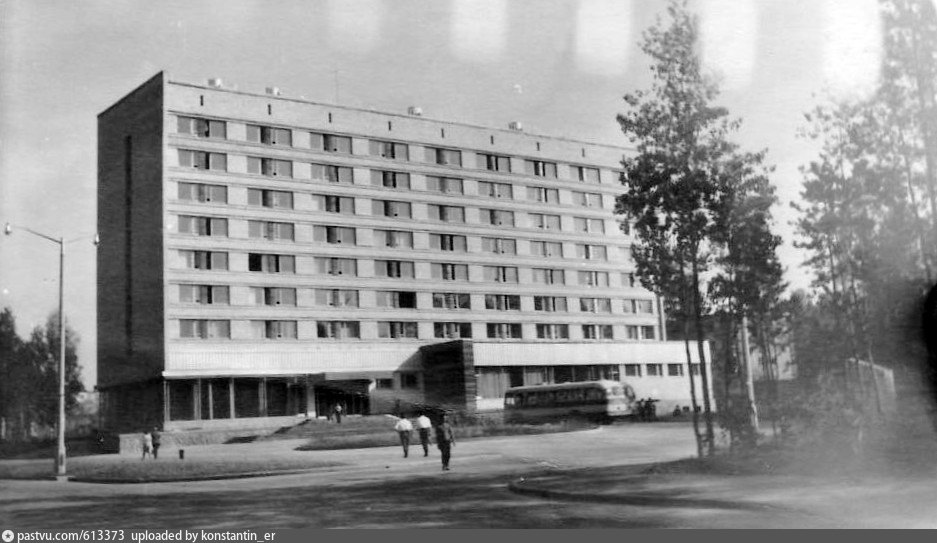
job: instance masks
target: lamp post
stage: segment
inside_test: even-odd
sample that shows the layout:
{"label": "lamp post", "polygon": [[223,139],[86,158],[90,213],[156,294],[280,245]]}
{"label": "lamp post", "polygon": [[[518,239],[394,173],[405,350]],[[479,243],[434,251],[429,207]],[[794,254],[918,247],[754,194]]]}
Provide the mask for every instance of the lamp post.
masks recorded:
{"label": "lamp post", "polygon": [[[57,452],[55,465],[57,478],[62,479],[66,478],[66,459],[65,436],[66,410],[65,382],[66,378],[66,342],[64,324],[64,247],[65,243],[83,238],[72,239],[67,241],[61,237],[57,239],[23,226],[17,226],[23,230],[59,245],[59,339],[60,343],[59,362],[59,389],[58,394],[59,404]],[[14,232],[12,223],[5,223],[4,234],[10,235]],[[99,244],[99,238],[95,233],[94,238],[94,245]]]}

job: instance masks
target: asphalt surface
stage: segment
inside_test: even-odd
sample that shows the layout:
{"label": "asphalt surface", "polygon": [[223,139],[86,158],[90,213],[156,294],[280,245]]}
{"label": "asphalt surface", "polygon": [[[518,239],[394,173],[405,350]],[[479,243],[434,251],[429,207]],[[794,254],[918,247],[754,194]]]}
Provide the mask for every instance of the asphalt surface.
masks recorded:
{"label": "asphalt surface", "polygon": [[0,481],[0,527],[18,529],[83,528],[87,529],[244,528],[596,528],[725,527],[750,528],[857,527],[937,527],[937,478],[814,479],[791,477],[727,477],[642,474],[647,464],[692,456],[696,448],[689,425],[660,423],[611,426],[575,433],[491,438],[459,442],[453,450],[452,471],[442,472],[436,448],[425,459],[419,447],[411,447],[410,458],[403,458],[399,447],[333,451],[295,451],[301,441],[277,441],[245,444],[186,447],[186,457],[285,457],[311,454],[318,460],[342,462],[341,466],[270,477],[193,482],[110,485],[40,481]]}

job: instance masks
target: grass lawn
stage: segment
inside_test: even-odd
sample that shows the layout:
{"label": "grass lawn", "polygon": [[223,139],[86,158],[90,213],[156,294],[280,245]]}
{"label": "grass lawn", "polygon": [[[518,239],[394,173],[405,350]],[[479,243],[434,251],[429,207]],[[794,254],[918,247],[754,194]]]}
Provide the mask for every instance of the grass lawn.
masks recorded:
{"label": "grass lawn", "polygon": [[[541,424],[506,424],[498,422],[454,427],[456,442],[467,439],[502,436],[545,434],[583,430],[595,428],[596,424],[588,421],[571,419],[553,423]],[[371,430],[365,433],[349,434],[326,434],[312,438],[308,442],[296,449],[305,451],[381,447],[400,445],[398,436],[389,426],[379,431]],[[419,434],[415,430],[411,436],[412,442],[419,443]],[[434,431],[430,431],[431,441],[435,443]]]}
{"label": "grass lawn", "polygon": [[[299,458],[291,459],[274,458],[264,459],[193,459],[179,460],[175,458],[142,461],[136,456],[99,455],[70,460],[68,467],[69,475],[75,479],[103,482],[163,482],[180,480],[242,477],[274,474],[343,465],[336,462],[317,461]],[[49,479],[54,472],[52,459],[39,460],[23,460],[0,462],[0,479]]]}

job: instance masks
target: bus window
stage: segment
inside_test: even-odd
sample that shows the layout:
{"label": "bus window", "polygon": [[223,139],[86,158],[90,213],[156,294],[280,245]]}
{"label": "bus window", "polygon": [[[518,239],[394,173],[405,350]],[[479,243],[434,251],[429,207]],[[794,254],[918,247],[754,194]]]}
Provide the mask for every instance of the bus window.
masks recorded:
{"label": "bus window", "polygon": [[611,390],[611,395],[616,397],[620,397],[624,394],[623,393],[622,387],[618,386],[614,386]]}

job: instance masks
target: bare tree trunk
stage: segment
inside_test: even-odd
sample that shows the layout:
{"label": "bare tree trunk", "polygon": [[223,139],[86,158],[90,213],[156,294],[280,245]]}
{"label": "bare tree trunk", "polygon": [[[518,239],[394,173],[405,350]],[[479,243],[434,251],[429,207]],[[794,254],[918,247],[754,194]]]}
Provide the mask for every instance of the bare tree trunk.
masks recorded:
{"label": "bare tree trunk", "polygon": [[688,295],[684,270],[684,264],[681,258],[680,263],[680,271],[683,294],[682,309],[682,313],[681,317],[686,355],[688,367],[688,375],[690,386],[693,429],[697,447],[698,457],[702,458],[704,455],[703,441],[699,426],[699,418],[698,405],[695,382],[692,369],[692,360],[690,346],[689,316],[687,310]]}
{"label": "bare tree trunk", "polygon": [[692,272],[695,322],[698,352],[701,378],[704,414],[708,454],[712,457],[715,453],[715,441],[711,403],[709,391],[710,391],[709,377],[706,369],[707,365],[704,346],[704,333],[702,321],[702,301],[700,292],[699,273],[698,264],[695,259],[692,263]]}

